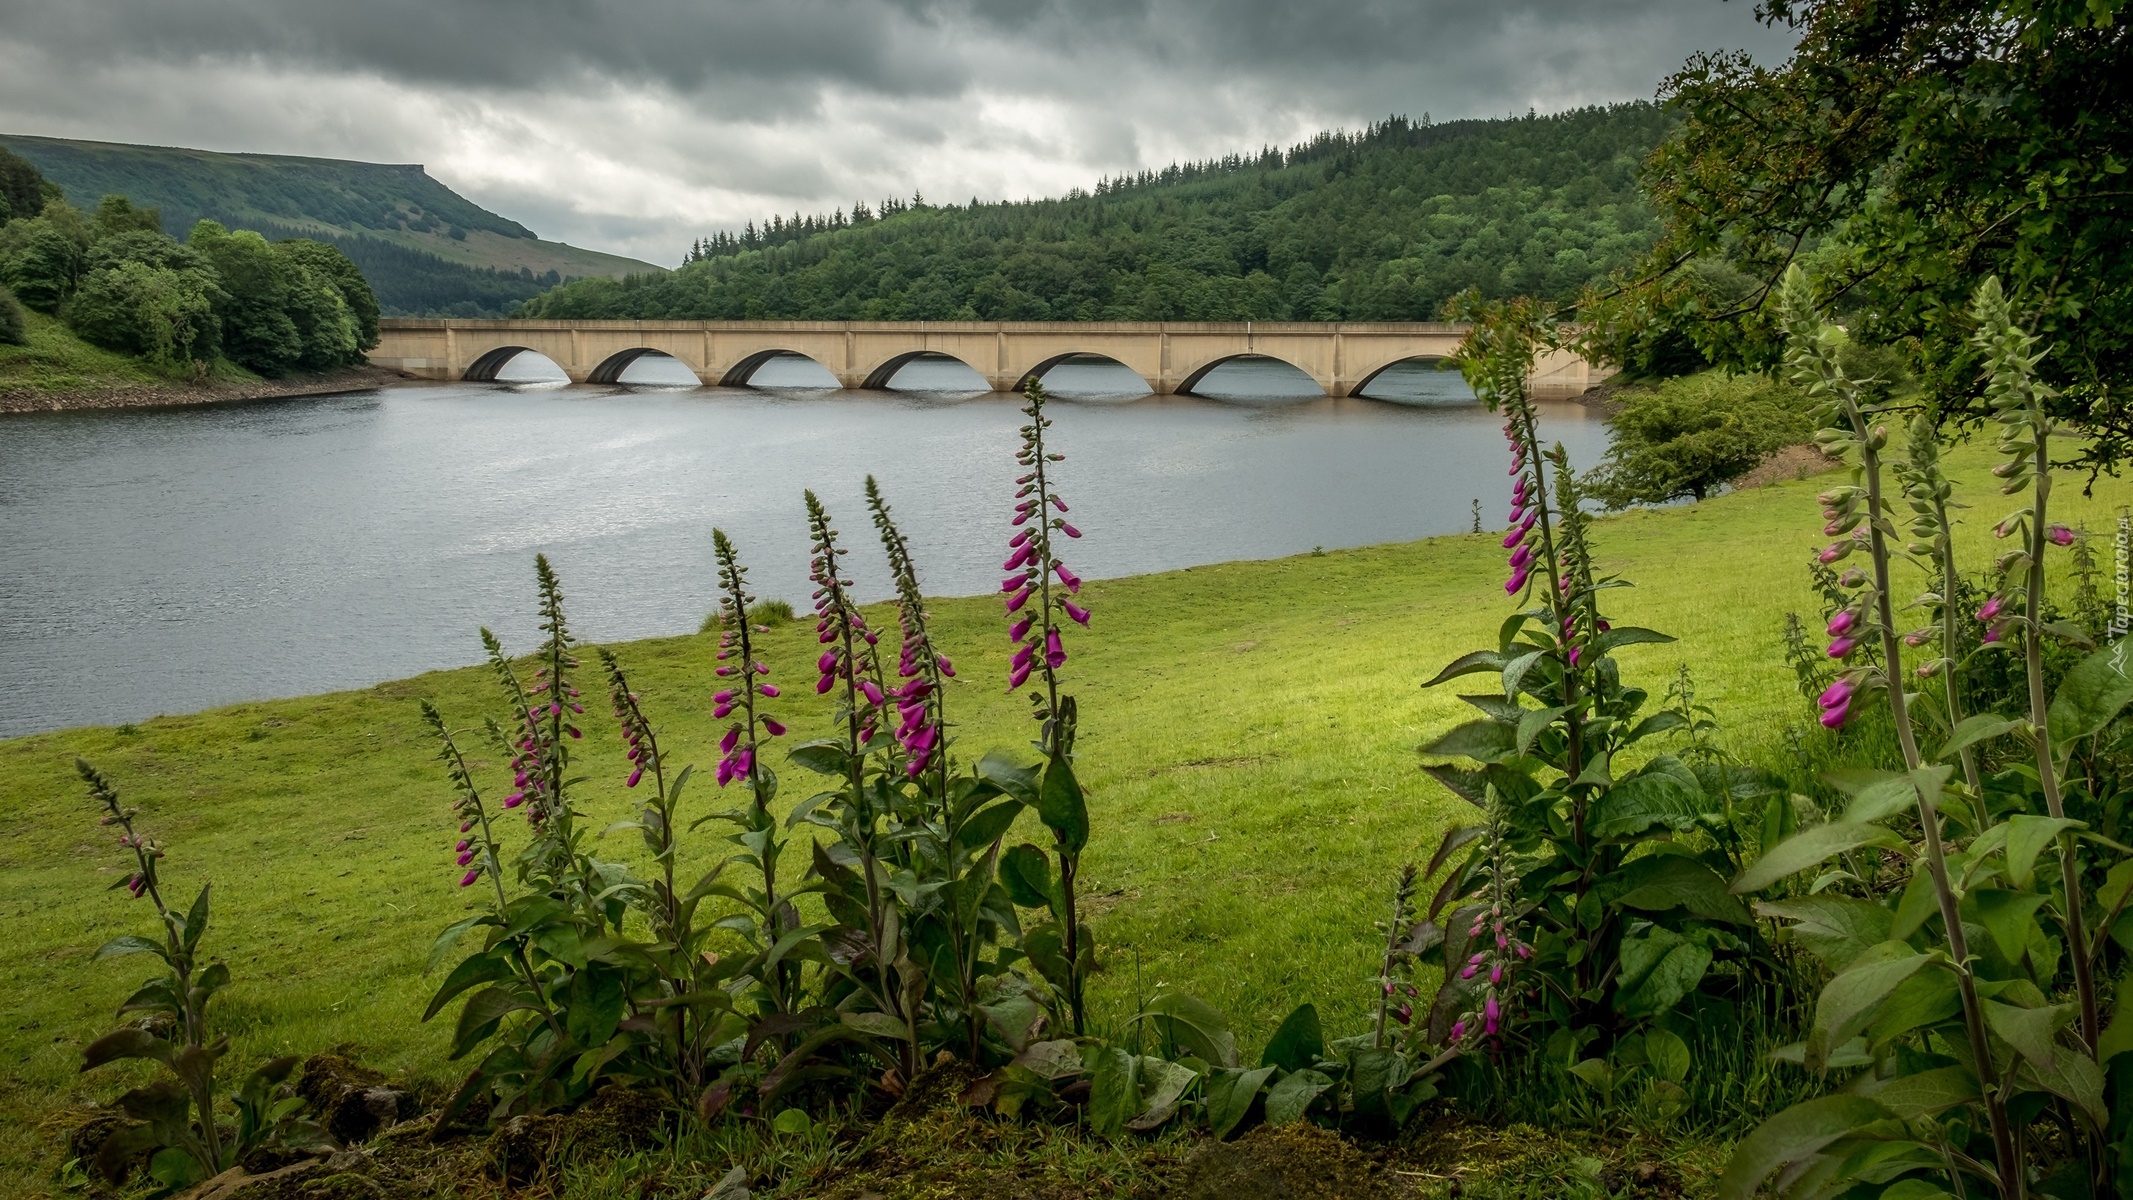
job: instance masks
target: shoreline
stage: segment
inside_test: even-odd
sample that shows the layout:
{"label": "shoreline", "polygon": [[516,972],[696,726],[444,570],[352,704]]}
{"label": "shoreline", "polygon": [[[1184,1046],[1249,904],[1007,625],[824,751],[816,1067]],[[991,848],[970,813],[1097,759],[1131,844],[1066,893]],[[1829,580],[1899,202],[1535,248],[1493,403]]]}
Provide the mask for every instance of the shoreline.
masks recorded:
{"label": "shoreline", "polygon": [[144,384],[50,392],[20,389],[0,390],[0,414],[131,409],[166,409],[345,394],[409,381],[404,375],[385,368],[367,365],[326,373],[240,383],[184,384]]}

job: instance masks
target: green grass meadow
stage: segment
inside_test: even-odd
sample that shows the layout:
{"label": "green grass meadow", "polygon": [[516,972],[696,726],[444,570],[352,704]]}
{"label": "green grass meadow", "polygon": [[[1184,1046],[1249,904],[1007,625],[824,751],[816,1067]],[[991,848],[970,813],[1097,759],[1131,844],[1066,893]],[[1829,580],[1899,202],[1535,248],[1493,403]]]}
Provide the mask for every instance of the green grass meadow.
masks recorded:
{"label": "green grass meadow", "polygon": [[[26,312],[26,345],[0,345],[0,390],[57,396],[72,392],[122,388],[170,386],[194,381],[190,364],[162,369],[140,358],[100,348],[80,339],[58,319],[35,312]],[[216,361],[209,378],[216,382],[246,382],[258,377],[225,361]]]}
{"label": "green grass meadow", "polygon": [[[1117,1023],[1155,989],[1189,990],[1229,1013],[1254,1047],[1296,1003],[1316,1001],[1332,1032],[1353,1032],[1365,1018],[1392,878],[1402,862],[1426,857],[1460,803],[1418,770],[1414,746],[1461,717],[1452,686],[1425,693],[1419,685],[1458,653],[1490,643],[1508,610],[1498,536],[1491,533],[1090,583],[1094,630],[1075,633],[1068,673],[1082,713],[1078,747],[1095,830],[1084,874],[1104,969],[1092,989],[1103,1023]],[[416,706],[429,697],[460,727],[500,708],[487,670],[469,667],[347,692],[0,741],[0,1124],[0,1195],[32,1193],[48,1182],[59,1148],[38,1123],[53,1111],[114,1096],[124,1072],[77,1076],[79,1053],[146,973],[140,961],[91,962],[95,947],[120,932],[149,930],[150,909],[107,887],[125,874],[111,830],[101,829],[71,766],[77,754],[101,765],[168,848],[166,891],[183,898],[212,879],[215,914],[207,946],[231,965],[235,982],[216,1003],[240,1062],[349,1044],[382,1069],[443,1077],[450,1021],[420,1022],[431,987],[421,971],[434,934],[479,899],[456,888],[450,793]],[[1803,564],[1821,525],[1812,496],[1827,477],[1603,519],[1595,532],[1602,566],[1638,585],[1609,595],[1612,619],[1681,635],[1681,643],[1624,650],[1624,671],[1659,695],[1684,661],[1737,752],[1777,754],[1790,724],[1822,737],[1779,652],[1783,613],[1815,610]],[[1033,731],[1024,699],[1004,693],[1005,635],[997,598],[940,600],[935,627],[963,673],[948,702],[959,756],[1025,746]],[[720,728],[710,718],[715,636],[647,640],[618,648],[661,732],[667,761],[704,766],[686,804],[697,815],[723,806],[708,777]],[[590,717],[576,763],[593,829],[630,814],[624,761],[588,651],[582,680]],[[766,654],[787,697],[772,707],[801,738],[822,730],[828,709],[814,697],[810,623],[774,630]],[[1951,454],[1950,473],[1967,482],[1969,562],[1981,563],[2003,500],[1983,486],[1990,452],[1973,445]],[[2133,485],[2105,479],[2089,499],[2065,481],[2054,517],[2105,531]],[[782,804],[808,795],[813,777],[786,767]],[[603,856],[643,861],[635,833],[606,842]],[[689,845],[705,865],[725,848],[709,825]],[[856,511],[841,522],[853,542],[871,532]],[[1896,584],[1901,599],[1923,586],[1915,574]]]}

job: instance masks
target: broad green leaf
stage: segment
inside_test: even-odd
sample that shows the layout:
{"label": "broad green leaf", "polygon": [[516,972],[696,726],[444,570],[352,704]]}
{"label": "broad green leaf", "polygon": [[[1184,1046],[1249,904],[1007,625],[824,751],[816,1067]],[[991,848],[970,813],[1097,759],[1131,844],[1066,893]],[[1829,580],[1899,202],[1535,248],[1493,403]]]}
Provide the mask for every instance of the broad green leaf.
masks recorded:
{"label": "broad green leaf", "polygon": [[840,1018],[843,1024],[863,1034],[893,1040],[903,1040],[909,1035],[904,1022],[889,1014],[875,1011],[843,1013]]}
{"label": "broad green leaf", "polygon": [[470,997],[462,1009],[455,1033],[453,1048],[448,1057],[453,1060],[462,1057],[490,1035],[505,1016],[514,1011],[533,1007],[511,989],[503,987],[491,987]]}
{"label": "broad green leaf", "polygon": [[1266,1081],[1278,1068],[1272,1065],[1252,1069],[1216,1068],[1210,1072],[1205,1087],[1205,1102],[1210,1131],[1217,1140],[1224,1138],[1243,1120]]}
{"label": "broad green leaf", "polygon": [[1679,1083],[1686,1079],[1692,1064],[1688,1046],[1679,1036],[1665,1029],[1654,1028],[1645,1036],[1645,1056],[1655,1075],[1662,1080]]}
{"label": "broad green leaf", "polygon": [[1333,1086],[1334,1080],[1314,1069],[1305,1069],[1284,1075],[1268,1091],[1266,1103],[1266,1117],[1269,1125],[1278,1127],[1302,1121],[1312,1102]]}
{"label": "broad green leaf", "polygon": [[1662,756],[1631,776],[1614,783],[1596,799],[1588,822],[1591,833],[1599,837],[1626,837],[1638,835],[1658,824],[1678,832],[1693,827],[1697,818],[1711,811],[1713,806],[1693,772],[1673,756]]}
{"label": "broad green leaf", "polygon": [[81,1072],[110,1062],[130,1058],[145,1058],[169,1064],[173,1061],[173,1047],[170,1043],[139,1027],[126,1027],[103,1036],[84,1048]]}
{"label": "broad green leaf", "polygon": [[1717,1188],[1718,1200],[1751,1200],[1765,1179],[1776,1169],[1811,1158],[1830,1143],[1890,1114],[1881,1105],[1866,1097],[1838,1094],[1811,1099],[1787,1109],[1760,1125],[1737,1145]]}
{"label": "broad green leaf", "polygon": [[152,953],[168,961],[168,953],[164,945],[136,935],[127,934],[114,938],[102,945],[92,957],[96,960],[143,952]]}
{"label": "broad green leaf", "polygon": [[788,758],[796,765],[819,774],[835,777],[849,776],[850,757],[842,743],[827,739],[819,739],[792,745],[788,750]]}
{"label": "broad green leaf", "polygon": [[[956,833],[955,844],[962,849],[974,851],[992,844],[1004,836],[1024,810],[1024,806],[1017,800],[1006,798],[997,801],[968,818]],[[1082,819],[1085,827],[1086,816],[1084,811]]]}
{"label": "broad green leaf", "polygon": [[1167,1122],[1176,1111],[1185,1092],[1199,1076],[1198,1072],[1187,1066],[1155,1057],[1142,1056],[1139,1064],[1143,1105],[1141,1111],[1127,1123],[1127,1128],[1137,1131],[1152,1130]]}
{"label": "broad green leaf", "polygon": [[1836,855],[1868,845],[1902,848],[1904,843],[1892,832],[1872,825],[1849,822],[1834,822],[1805,829],[1774,847],[1745,869],[1731,886],[1736,895],[1757,891],[1789,876],[1811,868]]}
{"label": "broad green leaf", "polygon": [[446,928],[439,936],[431,949],[424,973],[434,970],[462,936],[474,927],[487,923],[494,923],[494,917],[488,914],[476,914],[456,922]]}
{"label": "broad green leaf", "polygon": [[1060,905],[1055,897],[1056,888],[1051,872],[1050,859],[1042,849],[1025,842],[1003,852],[999,867],[999,878],[1014,904],[1020,907],[1051,909],[1057,917]]}
{"label": "broad green leaf", "polygon": [[1958,1065],[1898,1076],[1870,1087],[1863,1093],[1898,1117],[1908,1120],[1932,1115],[1978,1099],[1979,1092],[1975,1075],[1966,1067]]}
{"label": "broad green leaf", "polygon": [[2072,819],[2019,814],[2009,818],[2005,853],[2010,883],[2017,888],[2028,888],[2033,878],[2035,860],[2044,847],[2053,843],[2061,831],[2071,828],[2085,828],[2085,823]]}
{"label": "broad green leaf", "polygon": [[1536,738],[1556,720],[1569,710],[1566,705],[1548,708],[1525,711],[1519,717],[1516,725],[1514,755],[1525,755],[1530,749]]}
{"label": "broad green leaf", "polygon": [[2019,961],[2024,948],[2028,945],[2035,912],[2048,898],[2042,894],[1994,888],[1980,888],[1971,892],[1966,901],[1975,906],[1977,918],[1987,931],[2004,958],[2011,962]]}
{"label": "broad green leaf", "polygon": [[2071,1005],[2060,1005],[2026,1008],[1986,999],[1983,1004],[1987,1024],[1991,1031],[2015,1049],[2032,1067],[2045,1072],[2056,1070],[2057,1065],[2054,1053],[2055,1033],[2071,1014]]}
{"label": "broad green leaf", "polygon": [[1867,1030],[1873,1044],[1883,1047],[1907,1033],[1951,1018],[1961,1013],[1961,999],[1956,982],[1948,971],[1921,971],[1904,981],[1883,1004]]}
{"label": "broad green leaf", "polygon": [[1426,689],[1433,688],[1452,679],[1466,675],[1485,671],[1500,672],[1504,664],[1504,655],[1490,649],[1466,654],[1445,667],[1434,677],[1422,686]]}
{"label": "broad green leaf", "polygon": [[1906,775],[1879,772],[1884,777],[1853,793],[1842,817],[1844,821],[1865,824],[1879,823],[1894,815],[1915,811],[1917,795],[1914,785]]}
{"label": "broad green leaf", "polygon": [[1910,1177],[1899,1180],[1882,1191],[1879,1200],[1938,1200],[1951,1194],[1931,1181],[1915,1177]]}
{"label": "broad green leaf", "polygon": [[1128,1121],[1141,1110],[1138,1082],[1139,1059],[1120,1048],[1106,1046],[1097,1051],[1093,1068],[1089,1115],[1090,1127],[1103,1137],[1116,1138],[1122,1134]]}
{"label": "broad green leaf", "polygon": [[1054,832],[1060,843],[1069,854],[1077,854],[1087,845],[1090,835],[1088,815],[1082,792],[1066,757],[1056,755],[1046,764],[1039,790],[1038,813],[1041,821]]}
{"label": "broad green leaf", "polygon": [[2051,1091],[2071,1101],[2085,1113],[2096,1129],[2100,1130],[2108,1124],[2109,1118],[2103,1095],[2103,1074],[2097,1063],[2086,1055],[2063,1047],[2054,1047],[2054,1069],[2035,1071],[2036,1076]]}
{"label": "broad green leaf", "polygon": [[1421,754],[1443,757],[1464,757],[1483,762],[1494,762],[1513,756],[1515,732],[1510,725],[1483,718],[1461,724],[1420,749]]}
{"label": "broad green leaf", "polygon": [[1146,1007],[1143,1013],[1172,1044],[1214,1066],[1234,1067],[1239,1063],[1235,1037],[1223,1015],[1204,1001],[1183,992],[1167,992],[1155,996]]}
{"label": "broad green leaf", "polygon": [[2133,638],[2092,653],[2072,669],[2061,682],[2050,703],[2047,724],[2054,745],[2069,747],[2072,741],[2101,731],[2133,698]]}
{"label": "broad green leaf", "polygon": [[2017,727],[2021,722],[1989,713],[1970,716],[1956,726],[1934,757],[1944,763],[1952,761],[1964,749],[2007,733]]}
{"label": "broad green leaf", "polygon": [[446,979],[432,999],[422,1019],[426,1021],[432,1019],[451,999],[470,988],[510,977],[512,973],[511,961],[501,949],[493,949],[464,959]]}
{"label": "broad green leaf", "polygon": [[1830,1051],[1867,1027],[1883,1002],[1906,980],[1933,961],[1935,955],[1916,953],[1906,943],[1886,942],[1865,951],[1852,965],[1826,983],[1819,996],[1806,1048],[1806,1067],[1815,1071],[1824,1071]]}
{"label": "broad green leaf", "polygon": [[1893,940],[1909,940],[1929,919],[1940,914],[1938,888],[1931,873],[1925,869],[1912,872],[1898,903],[1891,925],[1889,937]]}
{"label": "broad green leaf", "polygon": [[1724,879],[1697,860],[1674,854],[1654,854],[1632,861],[1614,875],[1611,884],[1624,889],[1615,903],[1643,911],[1663,911],[1679,907],[1707,920],[1746,925],[1753,921],[1744,903],[1730,892]]}
{"label": "broad green leaf", "polygon": [[1701,981],[1713,957],[1710,949],[1662,928],[1653,928],[1640,938],[1625,938],[1622,944],[1620,984],[1615,1003],[1618,1010],[1631,1017],[1650,1017],[1673,1008]]}
{"label": "broad green leaf", "polygon": [[196,948],[207,929],[209,921],[211,884],[204,884],[183,922],[181,945],[184,950],[189,952]]}
{"label": "broad green leaf", "polygon": [[976,767],[976,775],[999,790],[1029,805],[1036,805],[1039,798],[1039,777],[1037,768],[1018,764],[998,751],[991,751],[981,758]]}
{"label": "broad green leaf", "polygon": [[1883,906],[1855,898],[1829,895],[1818,895],[1775,901],[1757,901],[1754,911],[1765,917],[1796,922],[1789,927],[1794,940],[1825,963],[1833,971],[1841,971],[1870,946],[1889,940],[1892,914]]}
{"label": "broad green leaf", "polygon": [[1595,657],[1610,654],[1622,646],[1638,644],[1662,644],[1675,642],[1677,638],[1645,628],[1626,626],[1611,629],[1598,635],[1590,644],[1590,653]]}
{"label": "broad green leaf", "polygon": [[1486,831],[1487,826],[1480,824],[1455,825],[1447,830],[1428,866],[1422,873],[1423,878],[1433,878],[1457,850],[1482,836]]}
{"label": "broad green leaf", "polygon": [[1286,1071],[1295,1072],[1311,1067],[1324,1056],[1324,1041],[1318,1013],[1314,1005],[1305,1002],[1286,1017],[1266,1046],[1262,1056],[1262,1066],[1277,1066]]}
{"label": "broad green leaf", "polygon": [[2108,1064],[2112,1058],[2133,1048],[2133,973],[2122,976],[2116,989],[2113,1016],[2100,1036],[2097,1056],[2099,1063]]}

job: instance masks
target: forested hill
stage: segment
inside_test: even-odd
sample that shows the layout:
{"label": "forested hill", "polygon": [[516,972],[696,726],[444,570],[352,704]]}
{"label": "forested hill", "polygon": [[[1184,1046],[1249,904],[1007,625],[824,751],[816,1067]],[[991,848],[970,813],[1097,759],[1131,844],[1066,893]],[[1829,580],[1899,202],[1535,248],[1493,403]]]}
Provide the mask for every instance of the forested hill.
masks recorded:
{"label": "forested hill", "polygon": [[91,210],[106,193],[127,196],[136,206],[159,209],[165,231],[182,240],[198,219],[211,219],[231,228],[256,230],[271,239],[310,238],[336,244],[362,268],[387,315],[502,315],[517,303],[569,278],[657,270],[651,264],[538,239],[532,231],[457,194],[415,165],[376,164],[341,160],[216,152],[0,134],[0,145],[28,160],[75,203]]}
{"label": "forested hill", "polygon": [[1632,104],[1539,117],[1430,123],[1393,118],[1358,135],[1327,134],[1294,149],[1169,168],[1043,201],[935,206],[918,199],[720,235],[690,249],[695,260],[674,272],[572,282],[525,303],[521,316],[645,319],[1435,320],[1445,299],[1472,285],[1491,295],[1522,293],[1568,298],[1587,282],[1635,259],[1658,235],[1656,220],[1637,192],[1637,165],[1670,129],[1670,117],[1652,104]]}

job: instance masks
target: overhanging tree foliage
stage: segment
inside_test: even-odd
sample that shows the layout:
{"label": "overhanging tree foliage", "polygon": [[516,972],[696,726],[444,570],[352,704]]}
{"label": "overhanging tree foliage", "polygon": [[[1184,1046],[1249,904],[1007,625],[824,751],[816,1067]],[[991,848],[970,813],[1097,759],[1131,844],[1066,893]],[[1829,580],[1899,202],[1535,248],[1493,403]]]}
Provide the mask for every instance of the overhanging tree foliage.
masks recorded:
{"label": "overhanging tree foliage", "polygon": [[[1684,328],[1715,361],[1764,369],[1777,363],[1781,344],[1765,304],[1786,266],[1799,261],[1856,338],[1901,346],[1941,415],[1968,422],[1983,417],[1977,353],[1964,335],[1967,293],[1986,275],[2000,276],[2055,353],[2039,368],[2060,396],[2061,414],[2081,421],[2098,439],[2082,453],[2092,465],[2116,464],[2133,451],[2133,192],[2133,33],[2113,19],[2126,0],[1762,0],[1758,14],[1801,34],[1796,55],[1781,67],[1765,68],[1737,55],[1698,55],[1662,88],[1685,122],[1647,163],[1647,186],[1667,226],[1664,240],[1627,289],[1585,306],[1600,342],[1619,356],[1658,325]],[[1754,285],[1735,295],[1711,287],[1693,266],[1716,258],[1743,272]]]}

